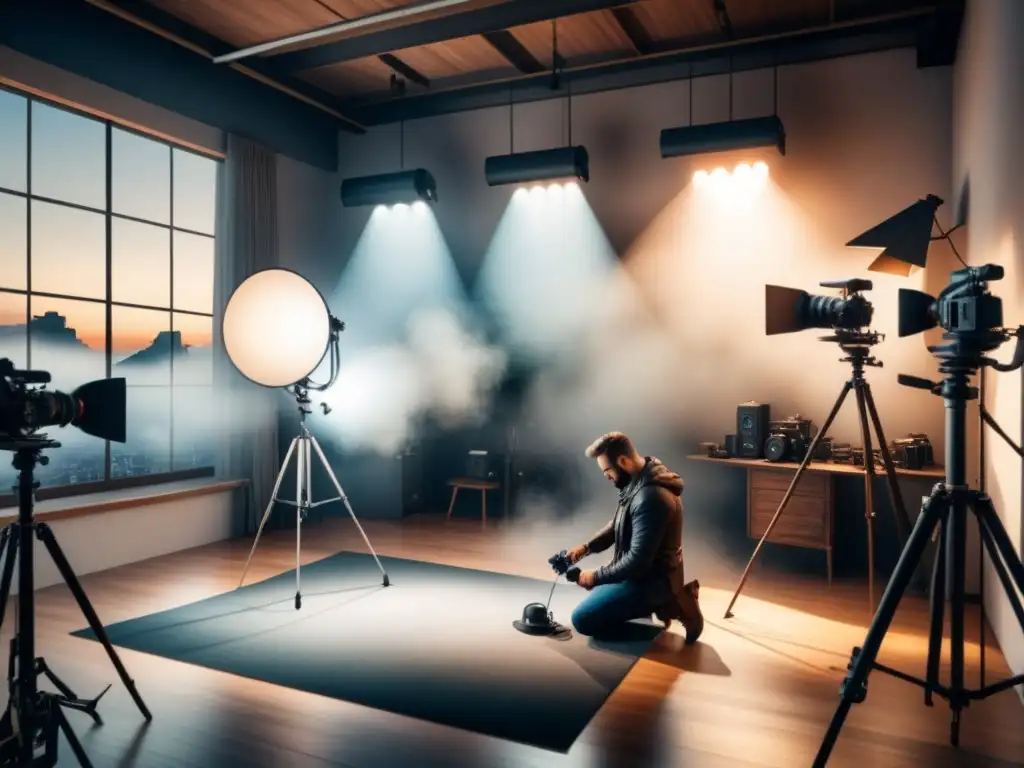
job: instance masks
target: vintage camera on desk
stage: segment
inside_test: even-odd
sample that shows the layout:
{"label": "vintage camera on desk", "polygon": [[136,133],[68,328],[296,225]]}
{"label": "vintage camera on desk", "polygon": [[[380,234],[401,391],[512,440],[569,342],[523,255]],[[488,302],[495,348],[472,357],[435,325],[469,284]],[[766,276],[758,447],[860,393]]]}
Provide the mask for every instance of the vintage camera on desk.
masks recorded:
{"label": "vintage camera on desk", "polygon": [[[815,432],[812,422],[797,415],[791,418],[769,422],[768,436],[764,444],[764,453],[766,460],[774,462],[801,462],[806,455],[814,436]],[[823,440],[819,445],[823,445],[827,442]]]}
{"label": "vintage camera on desk", "polygon": [[716,443],[707,441],[699,443],[700,452],[711,458],[722,459],[732,458],[732,456],[726,448]]}
{"label": "vintage camera on desk", "polygon": [[906,437],[893,440],[891,448],[894,463],[899,467],[907,469],[921,469],[934,464],[934,455],[932,445],[926,434],[910,434]]}

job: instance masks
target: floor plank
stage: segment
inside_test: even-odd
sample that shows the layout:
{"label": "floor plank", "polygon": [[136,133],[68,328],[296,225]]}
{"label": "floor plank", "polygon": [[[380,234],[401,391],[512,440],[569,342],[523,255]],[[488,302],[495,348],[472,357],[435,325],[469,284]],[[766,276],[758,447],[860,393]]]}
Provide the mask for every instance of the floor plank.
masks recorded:
{"label": "floor plank", "polygon": [[[838,701],[837,692],[852,647],[862,642],[869,616],[864,583],[837,583],[830,589],[819,579],[759,571],[746,587],[731,620],[721,619],[736,582],[737,566],[688,541],[688,575],[700,577],[708,626],[700,644],[685,648],[679,630],[663,635],[614,693],[566,756],[126,650],[118,651],[155,717],[147,728],[99,644],[68,636],[86,624],[68,590],[60,584],[37,593],[38,651],[79,694],[92,695],[114,682],[100,708],[106,724],[95,728],[74,712],[69,716],[96,765],[149,768],[218,765],[373,768],[394,766],[499,768],[602,767],[790,768],[810,764]],[[880,768],[927,765],[1003,768],[1024,765],[1024,709],[1012,691],[975,703],[965,712],[960,750],[947,746],[949,713],[944,701],[926,709],[919,689],[876,673],[871,676],[867,701],[853,708],[829,766],[871,765]],[[83,577],[82,582],[102,620],[107,624],[200,600],[236,586],[252,541],[235,539]],[[550,579],[551,573],[529,530],[509,525],[424,516],[400,521],[363,521],[379,554]],[[917,675],[923,674],[928,616],[924,599],[907,597],[887,638],[879,660]],[[349,519],[329,519],[304,529],[302,560],[309,563],[343,549],[366,551]],[[247,581],[269,577],[294,567],[294,531],[265,533]],[[977,685],[980,648],[976,607],[970,607],[967,628],[968,683]],[[1007,676],[1010,670],[988,634],[987,682]],[[415,642],[416,631],[396,615],[393,629]],[[60,765],[76,764],[65,746]],[[1,636],[10,638],[10,619]]]}

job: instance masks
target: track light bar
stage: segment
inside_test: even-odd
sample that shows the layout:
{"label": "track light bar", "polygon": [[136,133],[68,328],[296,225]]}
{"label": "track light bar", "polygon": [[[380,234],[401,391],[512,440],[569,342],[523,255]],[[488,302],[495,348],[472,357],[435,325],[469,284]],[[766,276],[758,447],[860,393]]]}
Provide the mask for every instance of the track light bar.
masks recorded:
{"label": "track light bar", "polygon": [[431,202],[437,202],[437,192],[435,179],[429,171],[421,168],[412,170],[378,175],[350,178],[343,180],[341,187],[341,199],[345,207],[388,205],[400,203],[410,203],[421,200]]}
{"label": "track light bar", "polygon": [[589,158],[586,148],[582,146],[570,146],[553,149],[488,157],[485,162],[485,175],[488,185],[492,186],[569,179],[579,180],[585,182],[589,181]]}
{"label": "track light bar", "polygon": [[710,124],[690,126],[662,130],[660,140],[662,158],[669,158],[690,155],[762,147],[776,147],[781,155],[785,155],[786,132],[780,119],[775,115],[764,117]]}

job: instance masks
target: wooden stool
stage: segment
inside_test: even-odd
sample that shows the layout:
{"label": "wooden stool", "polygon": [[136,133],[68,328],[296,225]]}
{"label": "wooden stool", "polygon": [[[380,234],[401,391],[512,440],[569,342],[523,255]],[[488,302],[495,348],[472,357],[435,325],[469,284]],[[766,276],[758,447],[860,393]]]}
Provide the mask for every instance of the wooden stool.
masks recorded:
{"label": "wooden stool", "polygon": [[481,491],[481,502],[482,520],[486,521],[487,517],[486,504],[486,493],[490,490],[497,490],[501,484],[495,481],[481,480],[469,478],[453,478],[448,481],[447,485],[453,488],[447,519],[451,519],[455,504],[458,492],[460,488]]}

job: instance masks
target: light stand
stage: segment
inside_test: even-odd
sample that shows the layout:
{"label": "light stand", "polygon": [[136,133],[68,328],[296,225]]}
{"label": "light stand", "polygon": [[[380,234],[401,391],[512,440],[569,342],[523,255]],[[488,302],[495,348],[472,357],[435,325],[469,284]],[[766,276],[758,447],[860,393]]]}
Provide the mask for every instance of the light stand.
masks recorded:
{"label": "light stand", "polygon": [[799,482],[815,454],[817,447],[824,438],[838,414],[848,394],[853,391],[856,399],[864,451],[865,515],[867,530],[869,594],[870,605],[874,608],[874,548],[873,521],[875,516],[873,499],[875,474],[874,453],[869,421],[874,428],[885,470],[895,522],[901,540],[906,539],[908,526],[907,515],[892,459],[869,384],[864,376],[864,367],[882,367],[882,363],[871,355],[869,350],[883,338],[879,333],[836,329],[834,336],[823,337],[821,341],[836,341],[847,356],[839,361],[852,364],[852,377],[846,381],[827,418],[813,439],[779,506],[756,547],[743,573],[739,584],[725,612],[725,619],[733,617],[732,609],[749,576],[751,570],[765,543],[784,512]]}
{"label": "light stand", "polygon": [[[964,686],[964,607],[967,513],[976,516],[980,538],[992,561],[992,566],[1023,632],[1024,611],[1016,591],[1024,592],[1024,567],[988,495],[970,488],[967,482],[966,402],[979,396],[977,388],[970,386],[969,377],[986,365],[1001,371],[1012,371],[1024,365],[1024,326],[1014,332],[990,331],[962,338],[948,332],[943,337],[954,342],[946,347],[928,347],[941,360],[939,371],[945,375],[941,383],[900,375],[900,384],[925,389],[944,398],[946,410],[946,482],[937,484],[924,505],[886,589],[862,646],[853,649],[848,673],[840,688],[841,699],[813,765],[817,768],[824,768],[852,705],[866,700],[868,674],[874,669],[922,687],[926,706],[932,706],[933,693],[947,699],[951,709],[950,743],[958,746],[961,712],[972,701],[981,700],[1024,683],[1024,674],[973,691]],[[926,678],[921,680],[875,661],[900,601],[937,526],[940,540],[933,570],[931,592],[931,618]],[[950,573],[950,685],[938,682],[943,635],[947,568]],[[981,355],[1012,335],[1019,339],[1012,364],[1002,365]],[[1021,451],[990,416],[985,421],[1024,457]]]}
{"label": "light stand", "polygon": [[[48,459],[40,455],[41,449],[59,447],[61,443],[38,436],[30,438],[0,441],[0,449],[15,451],[13,465],[19,472],[18,487],[19,512],[17,522],[11,523],[0,532],[0,558],[4,559],[0,587],[0,625],[3,621],[17,557],[19,583],[17,625],[12,641],[8,675],[10,695],[8,706],[0,721],[0,765],[39,768],[50,768],[57,763],[58,733],[63,733],[82,768],[91,768],[91,762],[63,713],[62,707],[85,712],[97,723],[102,723],[95,707],[110,686],[93,700],[82,700],[51,670],[43,658],[35,656],[34,536],[43,542],[95,635],[103,646],[121,679],[146,721],[152,721],[152,716],[116,653],[102,624],[49,526],[35,521],[33,512],[35,483],[33,474],[36,464],[48,464]],[[41,673],[61,692],[57,694],[40,691],[36,681]],[[43,748],[43,755],[36,756],[37,748]]]}
{"label": "light stand", "polygon": [[[327,383],[322,385],[313,384],[308,376],[289,388],[296,400],[300,416],[300,434],[292,440],[274,484],[270,500],[261,521],[238,586],[242,587],[261,535],[276,501],[296,508],[296,582],[295,609],[301,609],[301,524],[313,508],[339,500],[343,503],[382,573],[384,588],[390,585],[389,578],[365,532],[360,524],[344,491],[316,439],[309,431],[305,418],[311,413],[310,389],[322,391],[330,387],[336,379],[338,372],[338,335],[344,328],[344,324],[331,316],[331,330],[328,348],[330,356],[330,377]],[[315,453],[337,492],[337,497],[312,502],[312,466]],[[296,458],[296,497],[294,501],[278,499],[278,493],[293,454]],[[330,412],[326,404],[321,404],[325,413]]]}

